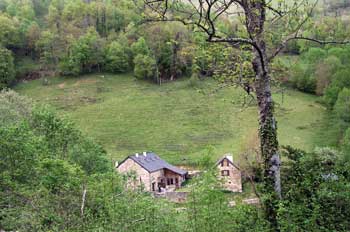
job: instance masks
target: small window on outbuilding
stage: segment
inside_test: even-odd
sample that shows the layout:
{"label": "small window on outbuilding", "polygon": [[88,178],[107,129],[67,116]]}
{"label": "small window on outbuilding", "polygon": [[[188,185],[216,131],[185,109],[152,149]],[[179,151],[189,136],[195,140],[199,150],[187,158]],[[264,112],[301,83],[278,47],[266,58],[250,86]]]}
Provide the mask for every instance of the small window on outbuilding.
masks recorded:
{"label": "small window on outbuilding", "polygon": [[229,170],[222,170],[221,173],[222,176],[229,176]]}

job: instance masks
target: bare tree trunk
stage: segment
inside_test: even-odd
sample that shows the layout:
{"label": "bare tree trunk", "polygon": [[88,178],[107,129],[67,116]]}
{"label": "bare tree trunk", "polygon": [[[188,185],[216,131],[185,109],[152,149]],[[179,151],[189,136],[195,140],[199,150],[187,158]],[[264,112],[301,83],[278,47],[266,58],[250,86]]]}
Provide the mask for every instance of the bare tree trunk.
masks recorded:
{"label": "bare tree trunk", "polygon": [[177,76],[177,53],[179,49],[179,45],[178,41],[180,37],[180,32],[178,32],[177,34],[176,32],[175,40],[173,42],[172,51],[173,49],[172,60],[171,71],[171,75],[170,80],[173,81]]}
{"label": "bare tree trunk", "polygon": [[81,217],[85,216],[84,215],[84,210],[85,206],[86,196],[87,191],[85,187],[85,185],[83,189],[82,199],[81,210],[80,208],[81,212]]}

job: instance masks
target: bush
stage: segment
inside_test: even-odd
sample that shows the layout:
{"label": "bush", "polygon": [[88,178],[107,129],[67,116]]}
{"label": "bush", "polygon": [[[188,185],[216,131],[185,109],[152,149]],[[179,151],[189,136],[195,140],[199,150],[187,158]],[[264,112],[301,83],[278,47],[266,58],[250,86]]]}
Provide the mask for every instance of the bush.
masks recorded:
{"label": "bush", "polygon": [[189,81],[189,86],[193,88],[197,88],[200,84],[200,80],[198,76],[198,74],[194,73],[193,73],[190,78]]}
{"label": "bush", "polygon": [[21,96],[14,91],[12,90],[4,90],[0,91],[0,125],[8,125],[21,122],[22,121],[30,116],[32,108],[32,101],[29,99],[25,97]]}
{"label": "bush", "polygon": [[347,161],[350,162],[350,127],[346,130],[342,143],[342,150]]}
{"label": "bush", "polygon": [[78,166],[71,165],[67,162],[63,160],[57,159],[43,159],[39,164],[40,182],[46,189],[53,193],[57,193],[62,192],[69,190],[75,189],[79,190],[81,188],[83,173]]}
{"label": "bush", "polygon": [[136,78],[141,79],[149,79],[154,77],[155,76],[156,68],[156,63],[155,59],[147,55],[138,54],[134,59],[134,63],[135,65],[134,70],[134,74]]}
{"label": "bush", "polygon": [[327,55],[327,51],[321,48],[318,48],[312,47],[303,55],[305,60],[309,63],[316,63],[321,60],[325,58]]}
{"label": "bush", "polygon": [[334,107],[334,110],[338,118],[342,121],[348,123],[350,123],[350,89],[346,88],[342,88],[344,89],[338,94],[338,97]]}
{"label": "bush", "polygon": [[147,44],[145,39],[142,37],[140,37],[136,42],[132,44],[131,49],[135,57],[136,56],[139,54],[145,55],[149,55],[150,54],[150,50]]}
{"label": "bush", "polygon": [[303,91],[309,93],[315,93],[316,87],[316,81],[313,75],[312,65],[302,64],[298,64],[293,67],[292,73],[292,77],[293,76],[291,81],[294,88],[296,88],[301,91]]}
{"label": "bush", "polygon": [[11,51],[5,48],[1,48],[0,46],[0,89],[4,88],[10,85],[14,80],[15,76],[15,72],[14,61]]}
{"label": "bush", "polygon": [[350,214],[350,190],[348,170],[349,163],[344,162],[343,157],[334,150],[329,148],[318,149],[311,153],[307,153],[302,151],[287,147],[284,155],[289,159],[282,168],[283,194],[284,195],[280,205],[279,214],[279,223],[282,231],[348,231],[350,224],[348,217]]}
{"label": "bush", "polygon": [[324,101],[328,107],[328,108],[332,109],[337,100],[338,94],[340,91],[342,89],[334,84],[332,84],[325,89],[324,97]]}
{"label": "bush", "polygon": [[326,88],[325,92],[324,99],[327,104],[329,108],[333,108],[333,107],[337,100],[339,92],[345,87],[348,88],[350,88],[350,77],[349,79],[350,74],[350,70],[341,70],[337,72],[332,76],[332,83]]}
{"label": "bush", "polygon": [[59,64],[59,69],[61,74],[65,76],[70,76],[70,75],[74,76],[78,76],[82,71],[82,69],[79,61],[75,59],[72,57],[65,57]]}
{"label": "bush", "polygon": [[342,64],[340,60],[340,59],[335,56],[331,55],[333,56],[329,56],[325,59],[317,64],[315,68],[315,74],[317,84],[316,89],[317,96],[318,95],[323,95],[326,87],[327,88],[332,81],[332,77],[336,71],[341,69],[342,68]]}
{"label": "bush", "polygon": [[110,44],[109,45],[106,50],[106,69],[111,72],[115,73],[119,73],[127,71],[129,67],[129,61],[128,63],[129,57],[125,47],[115,41]]}

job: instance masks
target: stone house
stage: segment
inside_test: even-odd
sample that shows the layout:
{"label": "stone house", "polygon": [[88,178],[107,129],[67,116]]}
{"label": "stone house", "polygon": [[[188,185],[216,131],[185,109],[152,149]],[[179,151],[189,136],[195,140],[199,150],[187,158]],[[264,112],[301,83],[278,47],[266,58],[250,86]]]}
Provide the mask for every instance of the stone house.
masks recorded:
{"label": "stone house", "polygon": [[218,178],[223,181],[223,189],[226,190],[234,192],[242,192],[242,175],[240,170],[238,166],[233,163],[233,159],[232,155],[226,155],[216,162],[215,166],[218,170],[219,173]]}
{"label": "stone house", "polygon": [[116,166],[117,170],[121,173],[128,174],[126,173],[131,173],[135,174],[133,183],[128,183],[134,187],[142,187],[146,191],[159,191],[157,192],[166,191],[171,191],[181,187],[181,185],[186,178],[187,171],[185,171],[170,164],[160,158],[159,156],[152,152],[145,152],[141,153],[137,153],[129,156]]}

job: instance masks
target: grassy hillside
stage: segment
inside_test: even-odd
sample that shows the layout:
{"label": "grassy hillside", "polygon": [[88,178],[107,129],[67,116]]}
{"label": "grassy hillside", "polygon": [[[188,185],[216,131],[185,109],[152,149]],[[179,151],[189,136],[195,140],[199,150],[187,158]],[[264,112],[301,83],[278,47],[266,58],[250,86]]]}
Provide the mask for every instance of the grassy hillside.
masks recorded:
{"label": "grassy hillside", "polygon": [[[213,153],[216,157],[231,151],[237,159],[249,146],[256,144],[257,118],[256,106],[242,108],[243,95],[240,89],[227,88],[212,94],[217,85],[212,81],[201,82],[198,88],[190,87],[188,80],[179,81],[158,86],[150,83],[138,81],[128,75],[90,75],[77,78],[56,78],[50,79],[50,85],[43,86],[41,79],[20,84],[16,87],[17,91],[30,97],[37,101],[53,105],[63,114],[75,121],[84,133],[100,142],[108,151],[114,159],[120,159],[131,153],[149,150],[157,152],[168,160],[177,163],[192,163],[199,159],[201,155],[206,153],[210,145],[214,148]],[[292,145],[303,149],[310,150],[322,140],[322,131],[325,115],[323,107],[316,103],[317,98],[313,96],[294,91],[288,90],[285,95],[283,105],[281,94],[276,94],[275,99],[278,104],[277,112],[280,142],[284,145]]]}

